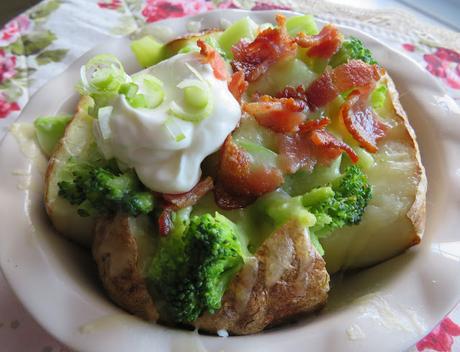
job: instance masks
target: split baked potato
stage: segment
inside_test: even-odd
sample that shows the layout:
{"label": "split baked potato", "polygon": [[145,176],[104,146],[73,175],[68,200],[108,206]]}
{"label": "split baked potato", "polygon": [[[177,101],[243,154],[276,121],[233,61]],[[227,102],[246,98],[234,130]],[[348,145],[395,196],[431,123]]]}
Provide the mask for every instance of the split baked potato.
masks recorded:
{"label": "split baked potato", "polygon": [[[339,228],[318,240],[303,223],[294,218],[277,226],[269,234],[265,233],[228,284],[219,309],[201,314],[198,318],[185,323],[201,330],[213,333],[223,330],[236,335],[252,334],[304,314],[317,310],[326,304],[329,287],[329,276],[339,271],[366,267],[386,260],[420,242],[424,230],[425,212],[426,178],[414,132],[400,103],[398,94],[389,75],[384,73],[379,82],[387,87],[384,111],[380,116],[390,131],[379,141],[378,150],[361,165],[372,188],[372,196],[361,219],[355,225]],[[67,127],[63,136],[50,159],[45,181],[45,203],[47,212],[53,224],[61,234],[91,249],[103,285],[114,302],[126,310],[144,319],[169,324],[175,323],[162,314],[162,304],[157,301],[149,279],[149,268],[158,251],[159,231],[152,220],[158,218],[158,213],[133,217],[120,210],[113,214],[79,216],[77,205],[71,205],[59,195],[59,182],[67,177],[67,164],[75,161],[89,162],[103,158],[97,148],[94,133],[95,120],[89,113],[95,102],[85,95],[79,102],[77,112]],[[309,66],[296,57],[291,65],[284,60],[269,70],[278,72],[255,81],[249,87],[250,94],[264,93],[274,95],[279,85],[286,86],[287,82],[302,80],[309,84],[318,76]],[[195,44],[198,39],[216,41],[220,33],[213,30],[198,35],[180,38],[166,45],[163,49],[169,57],[181,50],[185,52],[196,51]],[[343,131],[338,109],[331,108],[327,112],[334,125],[335,131]],[[223,213],[232,220],[237,212]],[[210,170],[215,166],[210,156]],[[322,245],[324,256],[319,253]],[[210,210],[216,211],[215,203]],[[359,145],[350,143],[358,149]]]}

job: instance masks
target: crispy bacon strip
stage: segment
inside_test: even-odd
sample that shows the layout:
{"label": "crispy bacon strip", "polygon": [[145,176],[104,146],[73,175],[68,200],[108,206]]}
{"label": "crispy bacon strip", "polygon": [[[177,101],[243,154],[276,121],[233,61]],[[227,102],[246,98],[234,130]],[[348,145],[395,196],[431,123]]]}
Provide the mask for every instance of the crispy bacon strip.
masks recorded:
{"label": "crispy bacon strip", "polygon": [[251,82],[256,80],[267,71],[270,66],[280,60],[296,56],[297,45],[287,32],[285,24],[286,20],[283,15],[277,15],[276,19],[278,26],[277,28],[269,28],[259,33],[257,37],[251,42],[241,41],[232,47],[232,51],[234,58],[231,64],[234,71],[243,71],[248,82]]}
{"label": "crispy bacon strip", "polygon": [[219,187],[223,187],[225,192],[215,192],[215,196],[217,200],[217,204],[225,206],[226,201],[219,201],[222,194],[226,193],[236,197],[241,196],[252,201],[257,197],[274,190],[282,184],[284,180],[281,171],[276,168],[269,168],[262,166],[254,165],[247,154],[234,143],[230,134],[221,149],[221,154],[218,175]]}
{"label": "crispy bacon strip", "polygon": [[368,95],[356,90],[349,95],[346,101],[342,106],[339,113],[347,129],[356,141],[365,149],[370,153],[374,153],[378,151],[377,142],[384,137],[390,126],[379,120],[372,108],[367,105],[367,101]]}
{"label": "crispy bacon strip", "polygon": [[217,79],[222,80],[228,80],[228,73],[225,64],[225,62],[222,57],[218,54],[216,50],[209,45],[205,43],[202,39],[197,40],[197,44],[200,49],[200,54],[203,58],[205,62],[210,64],[213,70],[214,75]]}
{"label": "crispy bacon strip", "polygon": [[228,85],[229,90],[238,102],[240,102],[242,96],[247,89],[248,85],[248,83],[245,79],[244,72],[242,71],[238,71],[232,74],[230,81]]}
{"label": "crispy bacon strip", "polygon": [[314,130],[323,128],[327,126],[330,122],[330,119],[327,117],[326,117],[314,120],[308,120],[299,126],[300,131],[305,133],[310,132]]}
{"label": "crispy bacon strip", "polygon": [[310,135],[311,140],[316,147],[318,147],[316,151],[317,156],[322,155],[323,159],[328,159],[333,160],[337,158],[342,152],[346,152],[354,164],[359,160],[359,158],[352,148],[344,142],[337,139],[334,136],[324,129],[317,129],[312,131]]}
{"label": "crispy bacon strip", "polygon": [[214,198],[217,205],[222,209],[228,210],[244,208],[254,202],[256,198],[255,196],[250,196],[234,195],[230,193],[225,190],[224,186],[218,183],[214,189]]}
{"label": "crispy bacon strip", "polygon": [[168,204],[172,205],[175,209],[179,209],[194,205],[202,197],[208,192],[213,189],[214,186],[212,178],[208,176],[204,179],[200,181],[197,185],[187,192],[179,194],[162,194],[163,198]]}
{"label": "crispy bacon strip", "polygon": [[308,109],[307,98],[306,94],[305,89],[302,85],[300,85],[295,88],[291,86],[287,86],[281,91],[276,94],[275,97],[280,98],[292,98],[296,100],[298,104],[302,104],[304,110]]}
{"label": "crispy bacon strip", "polygon": [[276,132],[283,133],[288,133],[297,131],[300,125],[305,119],[305,115],[303,112],[304,104],[299,102],[292,98],[276,98],[266,95],[259,97],[259,101],[243,104],[242,110],[255,117],[258,123],[263,126],[271,129]]}
{"label": "crispy bacon strip", "polygon": [[336,27],[331,24],[326,24],[322,29],[317,35],[307,35],[304,33],[299,33],[295,39],[296,42],[300,47],[308,49],[308,56],[313,57],[317,57],[327,59],[333,56],[339,49],[341,45],[342,38],[341,34]]}
{"label": "crispy bacon strip", "polygon": [[172,214],[173,210],[172,207],[165,207],[160,214],[159,218],[158,219],[158,225],[159,235],[162,236],[166,236],[171,230],[173,226],[172,218]]}
{"label": "crispy bacon strip", "polygon": [[213,181],[211,177],[207,177],[202,180],[193,188],[187,192],[179,194],[161,194],[164,201],[163,208],[158,219],[158,224],[159,234],[162,236],[166,236],[171,230],[173,225],[172,218],[172,212],[177,210],[183,208],[196,204],[201,197],[202,197],[214,187]]}
{"label": "crispy bacon strip", "polygon": [[302,168],[309,172],[311,172],[317,163],[328,164],[337,158],[342,152],[346,152],[349,156],[353,163],[358,162],[358,157],[351,147],[345,143],[337,139],[324,129],[330,121],[328,117],[316,120],[309,120],[301,126],[300,131],[292,135],[279,135],[278,143],[281,160],[281,167],[285,173],[294,173]]}
{"label": "crispy bacon strip", "polygon": [[351,89],[359,89],[363,91],[370,91],[380,77],[381,73],[379,69],[376,65],[369,65],[359,60],[352,60],[347,63],[338,66],[332,70],[326,71],[308,87],[305,94],[310,108],[312,110],[325,105],[334,99],[341,93]]}

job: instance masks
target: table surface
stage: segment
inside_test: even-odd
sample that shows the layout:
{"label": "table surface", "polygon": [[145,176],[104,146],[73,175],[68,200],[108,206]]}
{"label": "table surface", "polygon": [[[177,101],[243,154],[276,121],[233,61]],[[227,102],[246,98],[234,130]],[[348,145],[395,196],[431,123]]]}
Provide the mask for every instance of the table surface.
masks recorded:
{"label": "table surface", "polygon": [[[5,25],[0,31],[0,141],[8,128],[15,120],[31,95],[50,79],[64,70],[77,58],[103,40],[128,34],[147,23],[171,16],[187,15],[218,7],[240,6],[253,9],[275,7],[275,0],[269,4],[251,0],[236,1],[220,0],[209,1],[201,0],[178,1],[138,0],[47,0],[30,9]],[[416,60],[440,81],[455,100],[460,102],[460,53],[427,42],[411,33],[403,34],[380,28],[373,25],[347,19],[345,23],[367,31]],[[25,310],[11,291],[0,271],[0,351],[31,351],[48,352],[69,350],[41,328]],[[333,3],[355,6],[362,16],[362,9],[398,9],[407,11],[428,22],[444,28],[459,29],[458,21],[452,20],[460,16],[460,6],[455,6],[456,0],[433,1],[395,0],[352,0],[348,1],[332,0]],[[428,336],[410,350],[417,351],[460,351],[460,342],[456,343],[455,336],[460,335],[460,327],[454,322],[460,322],[460,309],[456,309]],[[30,34],[41,38],[41,47],[27,47],[23,39]],[[13,15],[21,2],[0,1],[0,12],[5,16],[5,4],[10,4],[9,9]],[[157,3],[177,3],[182,12],[169,13]],[[318,17],[341,23],[330,14],[319,12]],[[431,11],[433,6],[438,9]],[[29,0],[22,2],[33,3]]]}

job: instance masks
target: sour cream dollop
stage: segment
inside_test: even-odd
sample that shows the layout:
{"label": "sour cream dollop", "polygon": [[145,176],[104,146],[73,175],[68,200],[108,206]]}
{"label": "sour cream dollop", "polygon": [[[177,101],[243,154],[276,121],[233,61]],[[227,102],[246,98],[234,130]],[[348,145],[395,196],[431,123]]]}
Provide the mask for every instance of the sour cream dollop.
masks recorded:
{"label": "sour cream dollop", "polygon": [[[108,132],[102,134],[99,128],[95,128],[96,142],[107,157],[114,157],[129,167],[134,168],[141,182],[153,191],[165,193],[182,193],[191,190],[197,183],[202,175],[200,165],[204,158],[218,150],[228,135],[237,125],[241,115],[240,106],[228,89],[226,81],[215,78],[211,65],[202,62],[196,52],[176,55],[142,71],[163,81],[164,101],[154,109],[134,108],[130,105],[124,95],[117,97],[107,124]],[[185,79],[196,79],[196,72],[209,84],[212,109],[208,117],[199,122],[186,121],[172,115],[170,111],[171,102],[181,100],[184,92],[176,86]],[[177,141],[172,137],[165,124],[169,118],[183,134],[182,140]],[[138,90],[142,93],[144,88],[141,83]]]}

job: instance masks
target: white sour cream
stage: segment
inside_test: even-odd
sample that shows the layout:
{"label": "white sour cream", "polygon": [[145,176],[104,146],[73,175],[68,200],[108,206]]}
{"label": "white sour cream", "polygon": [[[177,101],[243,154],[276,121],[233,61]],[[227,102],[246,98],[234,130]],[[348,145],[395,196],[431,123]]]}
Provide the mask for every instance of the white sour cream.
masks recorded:
{"label": "white sour cream", "polygon": [[[189,191],[197,184],[201,175],[200,165],[204,158],[218,150],[228,135],[237,125],[241,115],[240,106],[228,89],[226,81],[216,79],[210,65],[202,63],[196,53],[189,53],[174,56],[142,71],[160,79],[164,85],[164,101],[154,109],[134,108],[128,103],[124,95],[120,95],[114,103],[112,113],[108,123],[110,135],[104,139],[96,127],[96,139],[100,148],[107,157],[114,157],[129,167],[134,168],[141,182],[153,191],[165,193],[180,193]],[[176,86],[185,79],[196,79],[197,77],[188,66],[192,67],[209,83],[212,103],[212,110],[209,116],[200,122],[194,123],[174,117],[168,112],[171,101],[181,101],[184,92]],[[170,134],[164,124],[171,117],[180,128],[185,138],[178,142]],[[139,91],[144,92],[141,85]]]}

